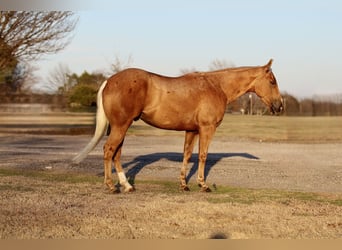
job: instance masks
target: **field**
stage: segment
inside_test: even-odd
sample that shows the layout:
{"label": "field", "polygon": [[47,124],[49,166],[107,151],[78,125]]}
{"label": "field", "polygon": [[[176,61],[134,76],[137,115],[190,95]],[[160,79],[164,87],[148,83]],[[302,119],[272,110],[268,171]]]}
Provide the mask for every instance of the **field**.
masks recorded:
{"label": "field", "polygon": [[178,178],[182,159],[183,133],[179,132],[158,130],[147,126],[139,121],[132,125],[125,140],[122,159],[125,170],[137,191],[133,193],[109,194],[103,184],[102,149],[105,137],[85,161],[78,165],[69,161],[90,139],[92,130],[93,116],[89,114],[32,115],[28,115],[24,118],[8,114],[0,117],[0,239],[85,239],[158,239],[250,238],[255,239],[331,239],[342,238],[342,160],[341,156],[342,138],[342,117],[286,117],[226,116],[211,145],[207,168],[207,181],[212,189],[213,193],[201,193],[196,185],[197,149],[189,167],[190,192],[181,192],[178,188]]}
{"label": "field", "polygon": [[[276,117],[268,116],[251,116],[227,115],[215,134],[216,138],[221,136],[239,140],[246,139],[261,141],[293,142],[300,143],[306,142],[311,143],[342,142],[342,117],[290,117],[280,116]],[[179,135],[179,132],[160,130],[146,125],[140,120],[132,125],[128,133],[139,135]]]}

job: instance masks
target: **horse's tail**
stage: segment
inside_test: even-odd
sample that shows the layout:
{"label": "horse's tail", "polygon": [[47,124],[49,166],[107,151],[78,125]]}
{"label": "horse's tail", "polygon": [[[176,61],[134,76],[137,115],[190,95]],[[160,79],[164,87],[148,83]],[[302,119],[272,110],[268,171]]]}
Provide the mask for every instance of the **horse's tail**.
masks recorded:
{"label": "horse's tail", "polygon": [[108,124],[108,120],[105,114],[103,106],[103,100],[102,96],[103,90],[105,87],[108,81],[104,81],[100,87],[98,92],[97,95],[97,102],[96,123],[96,127],[94,135],[90,142],[87,145],[79,154],[71,160],[75,163],[80,163],[87,155],[90,151],[92,151],[101,139],[105,132],[107,128]]}

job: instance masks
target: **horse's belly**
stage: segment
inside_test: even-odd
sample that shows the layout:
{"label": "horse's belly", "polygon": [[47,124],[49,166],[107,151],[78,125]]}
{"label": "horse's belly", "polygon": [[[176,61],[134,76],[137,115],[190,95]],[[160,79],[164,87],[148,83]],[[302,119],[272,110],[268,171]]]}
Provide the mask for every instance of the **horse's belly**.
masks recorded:
{"label": "horse's belly", "polygon": [[208,94],[211,89],[199,90],[192,87],[182,91],[180,89],[167,89],[164,91],[154,87],[154,91],[149,94],[143,110],[141,114],[141,119],[151,125],[159,128],[173,130],[183,130],[192,131],[199,130],[199,127],[205,124],[215,124],[219,121],[221,121],[224,112],[226,101],[216,93],[212,94]]}
{"label": "horse's belly", "polygon": [[147,113],[143,112],[140,118],[145,122],[148,124],[158,128],[170,130],[197,130],[198,128],[195,119],[192,114],[188,114],[175,112],[166,111],[162,112],[156,112],[151,112]]}

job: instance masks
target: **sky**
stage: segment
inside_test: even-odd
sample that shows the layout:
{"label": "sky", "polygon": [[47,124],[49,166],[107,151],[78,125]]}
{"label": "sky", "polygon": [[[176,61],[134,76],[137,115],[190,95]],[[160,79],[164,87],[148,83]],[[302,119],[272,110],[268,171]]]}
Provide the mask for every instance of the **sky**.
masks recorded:
{"label": "sky", "polygon": [[132,58],[131,66],[170,76],[179,76],[182,69],[195,69],[201,71],[207,71],[211,62],[216,59],[238,66],[254,66],[266,64],[270,58],[274,59],[272,69],[278,81],[280,90],[299,97],[310,97],[314,95],[328,95],[342,92],[342,34],[341,30],[342,18],[342,0],[326,0],[322,1],[312,0],[285,1],[263,0],[183,0],[161,1],[153,0],[135,1],[131,0],[115,1],[101,5],[103,0],[91,1],[91,6],[75,9],[79,21],[72,41],[66,49],[54,55],[46,56],[36,64],[40,86],[45,84],[47,76],[61,63],[68,66],[71,71],[80,74],[85,70],[89,72],[108,70],[111,63],[118,57],[125,61],[128,57]]}

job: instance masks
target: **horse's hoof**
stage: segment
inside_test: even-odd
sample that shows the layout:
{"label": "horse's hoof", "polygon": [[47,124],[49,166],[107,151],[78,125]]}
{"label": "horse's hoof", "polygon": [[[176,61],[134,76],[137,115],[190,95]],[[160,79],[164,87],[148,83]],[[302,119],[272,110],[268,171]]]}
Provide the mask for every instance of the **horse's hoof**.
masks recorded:
{"label": "horse's hoof", "polygon": [[182,192],[183,191],[188,191],[186,192],[190,191],[190,188],[187,186],[183,186],[185,187],[181,187]]}
{"label": "horse's hoof", "polygon": [[212,192],[210,188],[208,187],[202,187],[201,190],[201,192],[208,192],[206,193],[211,192]]}
{"label": "horse's hoof", "polygon": [[127,190],[126,188],[124,192],[126,193],[130,193],[135,191],[135,188],[133,187],[129,187]]}
{"label": "horse's hoof", "polygon": [[111,194],[117,194],[121,193],[120,189],[118,188],[114,189],[110,189],[109,192]]}

